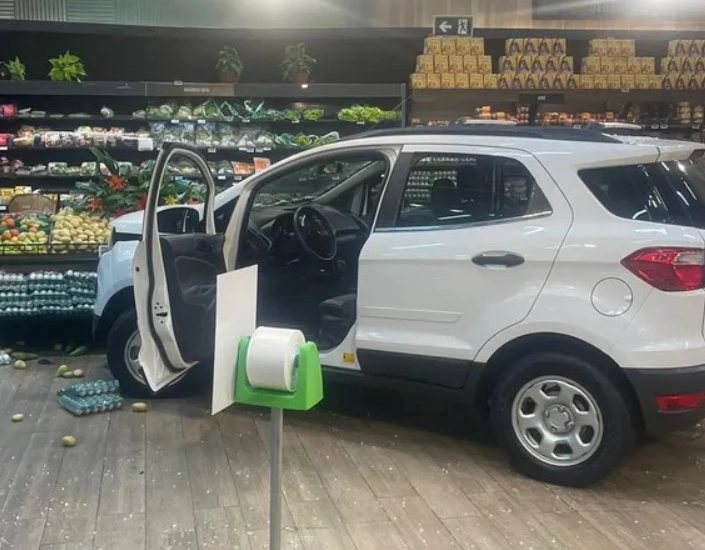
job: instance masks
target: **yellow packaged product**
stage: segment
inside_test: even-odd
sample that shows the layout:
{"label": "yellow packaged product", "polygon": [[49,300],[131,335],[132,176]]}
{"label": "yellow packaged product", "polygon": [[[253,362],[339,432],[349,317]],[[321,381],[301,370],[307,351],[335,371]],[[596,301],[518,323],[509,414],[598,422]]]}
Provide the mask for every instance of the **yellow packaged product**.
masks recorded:
{"label": "yellow packaged product", "polygon": [[627,57],[627,74],[641,74],[641,62],[640,58],[636,57]]}
{"label": "yellow packaged product", "polygon": [[556,38],[552,40],[552,50],[551,55],[556,56],[563,56],[567,55],[567,46],[565,38]]}
{"label": "yellow packaged product", "polygon": [[621,79],[621,75],[609,74],[611,75],[607,75],[608,81],[608,86],[607,84],[608,89],[620,89],[622,86]]}
{"label": "yellow packaged product", "polygon": [[620,56],[615,58],[614,63],[614,74],[628,74],[629,69],[628,64],[628,58]]}
{"label": "yellow packaged product", "polygon": [[611,75],[615,73],[615,58],[611,57],[600,57],[600,74]]}
{"label": "yellow packaged product", "polygon": [[441,89],[441,75],[437,73],[431,73],[427,75],[426,79],[427,89]]}
{"label": "yellow packaged product", "polygon": [[635,75],[631,74],[621,74],[621,89],[632,89],[636,88],[636,80]]}
{"label": "yellow packaged product", "polygon": [[551,38],[543,38],[539,40],[538,51],[538,55],[545,56],[549,56],[553,55],[553,47],[555,39]]}
{"label": "yellow packaged product", "polygon": [[523,54],[524,40],[517,38],[510,38],[505,40],[505,55],[513,56],[517,56]]}
{"label": "yellow packaged product", "polygon": [[532,72],[533,59],[532,56],[524,55],[519,56],[517,61],[516,72],[521,73],[527,73]]}
{"label": "yellow packaged product", "polygon": [[578,84],[580,89],[595,89],[595,79],[594,75],[590,74],[582,74],[577,76],[579,76],[579,80]]}
{"label": "yellow packaged product", "polygon": [[635,77],[635,89],[649,89],[650,85],[650,75],[637,74]]}
{"label": "yellow packaged product", "polygon": [[694,72],[699,75],[701,74],[705,74],[705,58],[701,57],[698,57],[695,64]]}
{"label": "yellow packaged product", "polygon": [[455,89],[455,74],[451,73],[441,73],[441,89]]}
{"label": "yellow packaged product", "polygon": [[469,74],[455,74],[455,89],[467,89],[470,87],[469,82]]}
{"label": "yellow packaged product", "polygon": [[449,72],[456,74],[464,73],[464,60],[462,55],[449,55]]}
{"label": "yellow packaged product", "polygon": [[471,38],[467,37],[460,37],[456,39],[456,52],[454,52],[458,55],[471,55]]}
{"label": "yellow packaged product", "polygon": [[443,37],[441,40],[441,53],[444,55],[456,55],[456,37]]}
{"label": "yellow packaged product", "polygon": [[690,40],[677,39],[675,40],[670,40],[668,44],[668,53],[669,57],[683,57],[687,56],[690,48]]}
{"label": "yellow packaged product", "polygon": [[524,84],[524,88],[528,90],[538,90],[541,82],[542,75],[536,74],[527,74]]}
{"label": "yellow packaged product", "polygon": [[655,74],[655,57],[640,57],[641,70],[641,74],[647,74],[651,75]]}
{"label": "yellow packaged product", "polygon": [[514,77],[513,73],[504,73],[498,75],[498,82],[497,87],[500,89],[511,89],[513,86],[513,77]]}
{"label": "yellow packaged product", "polygon": [[607,89],[608,87],[608,75],[594,75],[594,89]]}
{"label": "yellow packaged product", "polygon": [[426,37],[424,41],[424,53],[431,55],[438,55],[442,54],[441,45],[441,37],[432,36],[430,37]]}
{"label": "yellow packaged product", "polygon": [[416,71],[418,73],[434,73],[434,55],[424,55],[426,54],[417,56]]}
{"label": "yellow packaged product", "polygon": [[464,68],[464,72],[468,74],[476,73],[478,68],[477,60],[477,56],[473,55],[463,55]]}
{"label": "yellow packaged product", "polygon": [[517,69],[518,56],[501,56],[499,59],[499,73],[515,73]]}
{"label": "yellow packaged product", "polygon": [[434,58],[434,72],[440,74],[449,72],[449,57],[446,55],[435,55]]}
{"label": "yellow packaged product", "polygon": [[669,58],[662,58],[660,62],[660,74],[674,74],[682,72],[682,61],[684,58],[667,57]]}
{"label": "yellow packaged product", "polygon": [[549,56],[540,56],[536,55],[531,58],[530,71],[532,73],[538,74],[546,72],[546,64]]}
{"label": "yellow packaged product", "polygon": [[557,57],[552,57],[555,59],[561,59],[558,65],[560,73],[570,73],[570,74],[574,73],[574,58],[571,56],[564,56],[559,58]]}
{"label": "yellow packaged product", "polygon": [[539,55],[539,47],[540,39],[534,38],[524,38],[524,44],[523,51],[525,55],[533,55],[531,56]]}
{"label": "yellow packaged product", "polygon": [[492,73],[492,60],[491,56],[487,55],[481,55],[477,57],[478,63],[478,72],[483,74],[487,74]]}
{"label": "yellow packaged product", "polygon": [[681,73],[691,73],[695,72],[695,68],[697,64],[698,58],[694,57],[686,57],[682,58],[681,65]]}
{"label": "yellow packaged product", "polygon": [[607,55],[607,39],[591,39],[589,42],[589,56],[602,57]]}
{"label": "yellow packaged product", "polygon": [[600,57],[594,56],[589,56],[581,59],[581,74],[588,74],[592,75],[599,74],[601,65],[600,61]]}
{"label": "yellow packaged product", "polygon": [[530,75],[524,74],[517,74],[513,76],[512,85],[512,89],[526,89],[527,77]]}
{"label": "yellow packaged product", "polygon": [[633,57],[636,55],[635,40],[633,39],[623,39],[619,41],[620,43],[620,51],[619,55],[623,57]]}
{"label": "yellow packaged product", "polygon": [[412,89],[425,89],[427,85],[427,79],[426,81],[427,73],[413,73],[410,77],[410,83]]}
{"label": "yellow packaged product", "polygon": [[478,56],[485,54],[484,45],[484,39],[477,37],[473,37],[469,39],[470,41],[470,54]]}
{"label": "yellow packaged product", "polygon": [[689,45],[688,54],[689,57],[700,57],[702,54],[702,49],[705,44],[705,40],[691,40]]}
{"label": "yellow packaged product", "polygon": [[482,89],[484,86],[484,74],[475,73],[470,75],[469,80],[469,84],[470,88],[475,89]]}
{"label": "yellow packaged product", "polygon": [[485,74],[483,78],[483,88],[492,89],[496,89],[498,86],[498,74]]}
{"label": "yellow packaged product", "polygon": [[608,38],[606,42],[606,52],[605,56],[614,58],[621,55],[621,40],[618,39]]}

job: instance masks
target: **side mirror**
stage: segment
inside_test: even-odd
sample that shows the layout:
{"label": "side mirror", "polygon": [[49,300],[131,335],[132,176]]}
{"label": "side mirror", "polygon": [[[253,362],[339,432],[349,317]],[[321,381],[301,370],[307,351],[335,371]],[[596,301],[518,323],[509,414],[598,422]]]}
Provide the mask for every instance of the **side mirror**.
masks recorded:
{"label": "side mirror", "polygon": [[192,207],[184,206],[163,209],[157,213],[157,226],[159,234],[184,234],[196,232],[199,226],[200,218],[198,211]]}

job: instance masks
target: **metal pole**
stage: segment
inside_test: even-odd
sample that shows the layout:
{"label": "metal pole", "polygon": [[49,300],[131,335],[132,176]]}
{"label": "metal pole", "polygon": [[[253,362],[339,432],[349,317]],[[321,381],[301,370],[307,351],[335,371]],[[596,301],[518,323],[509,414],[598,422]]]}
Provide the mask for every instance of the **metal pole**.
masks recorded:
{"label": "metal pole", "polygon": [[281,477],[283,466],[282,441],[283,433],[283,409],[279,408],[271,408],[270,458],[270,550],[281,550],[281,526],[282,520],[281,507],[282,501],[282,481]]}

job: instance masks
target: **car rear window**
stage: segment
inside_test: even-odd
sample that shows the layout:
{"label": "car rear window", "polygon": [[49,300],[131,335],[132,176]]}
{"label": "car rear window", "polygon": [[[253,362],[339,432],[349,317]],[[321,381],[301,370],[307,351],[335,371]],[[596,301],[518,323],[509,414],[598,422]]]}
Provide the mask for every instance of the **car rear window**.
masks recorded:
{"label": "car rear window", "polygon": [[606,167],[581,170],[577,174],[601,204],[611,213],[621,218],[675,225],[682,225],[705,228],[705,166],[703,159],[693,159],[684,161],[672,161],[647,164]]}

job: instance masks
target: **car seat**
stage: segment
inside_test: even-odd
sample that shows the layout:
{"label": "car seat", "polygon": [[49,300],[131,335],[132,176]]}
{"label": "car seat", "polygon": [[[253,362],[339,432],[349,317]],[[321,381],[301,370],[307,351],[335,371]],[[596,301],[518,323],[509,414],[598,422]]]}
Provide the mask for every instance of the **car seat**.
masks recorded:
{"label": "car seat", "polygon": [[462,202],[462,207],[465,212],[472,216],[472,221],[486,221],[492,217],[494,196],[491,178],[481,171],[479,166],[469,165],[460,166],[457,172],[457,186]]}
{"label": "car seat", "polygon": [[328,299],[322,302],[319,307],[321,318],[320,337],[321,347],[326,348],[330,348],[334,347],[342,342],[351,328],[354,324],[356,319],[356,293],[351,293]]}

